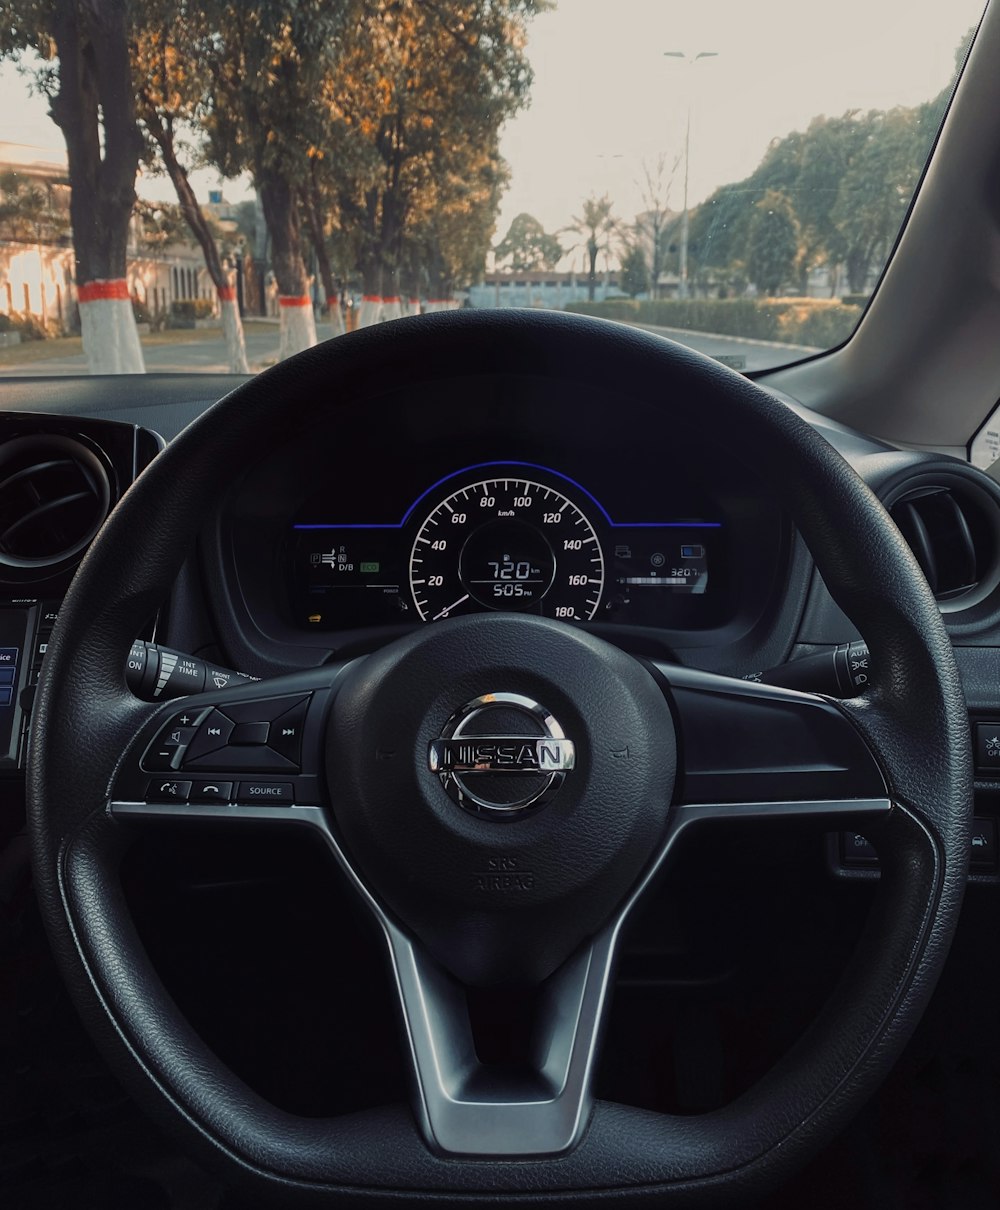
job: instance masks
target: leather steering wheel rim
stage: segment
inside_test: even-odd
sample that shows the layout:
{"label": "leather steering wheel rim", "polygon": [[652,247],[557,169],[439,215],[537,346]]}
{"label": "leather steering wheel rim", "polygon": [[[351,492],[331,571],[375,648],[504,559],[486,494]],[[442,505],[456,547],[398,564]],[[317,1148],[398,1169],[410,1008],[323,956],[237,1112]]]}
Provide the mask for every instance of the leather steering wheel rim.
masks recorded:
{"label": "leather steering wheel rim", "polygon": [[[36,703],[28,775],[28,808],[36,886],[56,958],[85,1022],[138,1101],[183,1136],[197,1154],[258,1191],[327,1204],[419,1202],[493,1204],[514,1194],[526,1205],[598,1201],[717,1205],[724,1194],[755,1192],[796,1166],[849,1118],[898,1056],[933,990],[956,926],[966,874],[972,786],[968,722],[957,669],[937,605],[906,546],[876,498],[834,450],[790,409],[742,377],[690,351],[629,328],[557,313],[445,314],[382,325],[321,345],[250,380],[189,426],[146,470],[113,513],[78,570],[50,643]],[[121,757],[151,715],[125,688],[122,671],[129,644],[166,596],[173,579],[229,485],[218,473],[219,460],[251,467],[277,444],[346,401],[423,381],[515,371],[567,383],[582,381],[614,393],[669,399],[674,414],[749,451],[805,539],[834,599],[857,626],[877,658],[870,692],[842,708],[879,758],[894,808],[880,827],[884,853],[880,895],[853,962],[821,1018],[765,1078],[722,1111],[680,1119],[598,1102],[580,1145],[559,1158],[497,1161],[441,1157],[426,1147],[405,1105],[325,1121],[299,1119],[263,1102],[212,1055],[184,1020],[149,964],[128,913],[116,872],[131,833],[109,815],[108,803]]]}

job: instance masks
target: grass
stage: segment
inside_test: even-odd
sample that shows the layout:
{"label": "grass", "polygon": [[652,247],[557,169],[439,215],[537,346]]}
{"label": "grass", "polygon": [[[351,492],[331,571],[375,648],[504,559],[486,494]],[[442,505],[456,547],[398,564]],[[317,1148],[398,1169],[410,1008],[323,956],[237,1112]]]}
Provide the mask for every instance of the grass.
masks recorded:
{"label": "grass", "polygon": [[0,349],[0,365],[17,365],[32,364],[56,358],[82,356],[82,340],[78,336],[48,340],[27,342],[11,347]]}
{"label": "grass", "polygon": [[[82,339],[78,337],[62,337],[53,339],[28,342],[9,348],[0,348],[0,367],[34,364],[51,360],[83,356]],[[199,329],[172,329],[141,336],[141,343],[144,348],[200,343],[216,342],[223,338],[221,327]],[[275,324],[260,323],[249,320],[244,323],[245,332],[267,330],[277,333]]]}

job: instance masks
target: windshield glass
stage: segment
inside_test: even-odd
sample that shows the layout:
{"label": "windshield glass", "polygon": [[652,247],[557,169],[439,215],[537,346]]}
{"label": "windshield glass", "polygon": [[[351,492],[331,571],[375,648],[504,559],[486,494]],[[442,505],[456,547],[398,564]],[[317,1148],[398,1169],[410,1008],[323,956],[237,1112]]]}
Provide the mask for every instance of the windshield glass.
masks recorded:
{"label": "windshield glass", "polygon": [[821,9],[795,0],[615,0],[206,0],[69,0],[54,6],[11,0],[0,28],[0,375],[255,371],[316,342],[373,323],[450,308],[552,307],[635,323],[684,342],[741,370],[765,369],[832,347],[849,337],[890,255],[981,13],[982,1],[848,0]]}

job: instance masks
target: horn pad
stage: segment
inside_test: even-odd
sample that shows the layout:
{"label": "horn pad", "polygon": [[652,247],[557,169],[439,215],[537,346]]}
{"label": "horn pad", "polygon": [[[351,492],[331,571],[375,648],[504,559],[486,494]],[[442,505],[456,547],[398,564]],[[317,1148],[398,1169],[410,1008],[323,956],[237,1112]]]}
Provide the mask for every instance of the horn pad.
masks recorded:
{"label": "horn pad", "polygon": [[327,731],[327,770],[333,816],[346,849],[372,892],[457,977],[474,986],[542,980],[603,925],[652,857],[665,830],[675,777],[676,743],[670,709],[649,673],[633,658],[585,631],[545,619],[497,613],[456,618],[422,628],[382,649],[353,668],[338,691]]}

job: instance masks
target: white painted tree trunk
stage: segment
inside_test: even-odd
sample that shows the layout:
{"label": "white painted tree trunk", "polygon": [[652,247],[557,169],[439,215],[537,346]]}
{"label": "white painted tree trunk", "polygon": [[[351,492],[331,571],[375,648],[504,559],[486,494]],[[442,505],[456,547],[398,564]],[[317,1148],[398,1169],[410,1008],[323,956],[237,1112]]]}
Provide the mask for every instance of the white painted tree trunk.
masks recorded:
{"label": "white painted tree trunk", "polygon": [[412,297],[409,301],[410,310],[410,314],[415,315],[421,315],[421,308],[420,299],[416,297]]}
{"label": "white painted tree trunk", "polygon": [[346,333],[346,326],[342,310],[340,305],[339,298],[335,297],[331,297],[327,299],[329,315],[329,320],[331,331],[331,335],[335,337]]}
{"label": "white painted tree trunk", "polygon": [[358,328],[368,327],[380,322],[382,315],[382,301],[381,296],[365,295],[362,299],[358,317]]}
{"label": "white painted tree trunk", "polygon": [[78,298],[84,351],[90,374],[145,373],[144,359],[126,281],[122,280],[87,282],[78,288]]}
{"label": "white painted tree trunk", "polygon": [[398,296],[389,296],[382,299],[382,312],[381,317],[383,321],[397,319],[402,316],[401,301]]}
{"label": "white painted tree trunk", "polygon": [[279,297],[280,331],[279,358],[283,360],[316,344],[317,336],[314,316],[311,301],[307,296],[283,296]]}
{"label": "white painted tree trunk", "polygon": [[250,369],[246,351],[244,331],[237,301],[235,287],[220,287],[218,291],[223,331],[226,347],[228,367],[231,373],[250,374]]}

